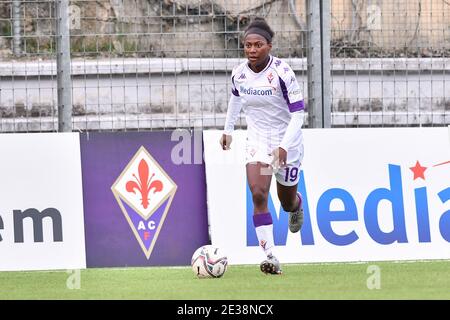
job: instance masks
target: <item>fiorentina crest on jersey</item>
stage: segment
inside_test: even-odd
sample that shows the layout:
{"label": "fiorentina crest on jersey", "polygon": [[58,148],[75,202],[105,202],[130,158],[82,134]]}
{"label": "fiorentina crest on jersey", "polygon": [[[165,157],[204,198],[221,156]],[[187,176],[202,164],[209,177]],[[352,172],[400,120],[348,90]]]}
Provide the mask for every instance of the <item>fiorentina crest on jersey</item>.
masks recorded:
{"label": "fiorentina crest on jersey", "polygon": [[111,188],[114,195],[123,213],[147,258],[149,259],[152,251],[169,209],[177,188],[177,186],[146,149],[142,146],[137,152],[122,172]]}

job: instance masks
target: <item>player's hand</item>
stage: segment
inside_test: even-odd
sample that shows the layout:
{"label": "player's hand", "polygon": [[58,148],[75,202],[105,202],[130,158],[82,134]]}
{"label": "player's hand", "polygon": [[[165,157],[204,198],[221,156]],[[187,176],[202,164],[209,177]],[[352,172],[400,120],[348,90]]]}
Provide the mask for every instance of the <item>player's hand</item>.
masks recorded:
{"label": "player's hand", "polygon": [[233,136],[224,134],[221,136],[220,143],[220,144],[223,150],[227,150],[231,149],[230,146],[232,141],[232,137]]}
{"label": "player's hand", "polygon": [[278,147],[272,151],[271,156],[273,157],[271,165],[275,168],[281,167],[285,167],[286,166],[287,158],[287,151],[280,147]]}

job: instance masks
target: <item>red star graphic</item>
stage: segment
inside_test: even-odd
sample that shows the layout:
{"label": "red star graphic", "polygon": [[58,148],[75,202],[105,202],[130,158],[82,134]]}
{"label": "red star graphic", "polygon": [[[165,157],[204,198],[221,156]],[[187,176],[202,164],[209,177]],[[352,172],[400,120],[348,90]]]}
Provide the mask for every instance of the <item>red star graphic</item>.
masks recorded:
{"label": "red star graphic", "polygon": [[416,163],[414,167],[410,167],[410,169],[414,174],[414,180],[418,179],[416,178],[422,178],[424,181],[425,179],[424,173],[427,168],[420,165],[419,161],[416,161]]}

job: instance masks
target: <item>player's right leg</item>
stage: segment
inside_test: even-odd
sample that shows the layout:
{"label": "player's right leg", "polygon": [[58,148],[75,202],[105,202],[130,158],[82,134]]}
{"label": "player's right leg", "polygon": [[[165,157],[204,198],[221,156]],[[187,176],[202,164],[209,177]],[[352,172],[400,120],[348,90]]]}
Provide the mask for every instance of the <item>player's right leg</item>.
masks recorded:
{"label": "player's right leg", "polygon": [[272,216],[268,208],[268,197],[272,175],[267,173],[269,165],[261,162],[251,162],[246,165],[247,178],[252,197],[254,207],[253,218],[255,229],[260,246],[263,250],[267,257],[267,259],[262,262],[260,266],[262,272],[273,274],[280,274],[281,272],[280,264],[273,254],[274,245],[273,228]]}
{"label": "player's right leg", "polygon": [[260,264],[260,268],[263,273],[268,274],[273,274],[278,275],[282,274],[282,272],[280,264],[278,260],[275,256],[274,257],[273,255],[269,257]]}

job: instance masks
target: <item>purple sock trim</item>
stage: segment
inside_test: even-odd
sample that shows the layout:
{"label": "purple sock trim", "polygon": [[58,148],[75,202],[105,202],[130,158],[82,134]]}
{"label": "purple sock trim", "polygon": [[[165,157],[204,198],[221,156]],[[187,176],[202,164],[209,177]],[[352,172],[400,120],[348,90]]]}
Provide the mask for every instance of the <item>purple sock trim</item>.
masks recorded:
{"label": "purple sock trim", "polygon": [[273,223],[272,220],[271,214],[269,213],[261,213],[259,214],[254,214],[253,217],[254,226],[257,227],[264,225],[269,225]]}

